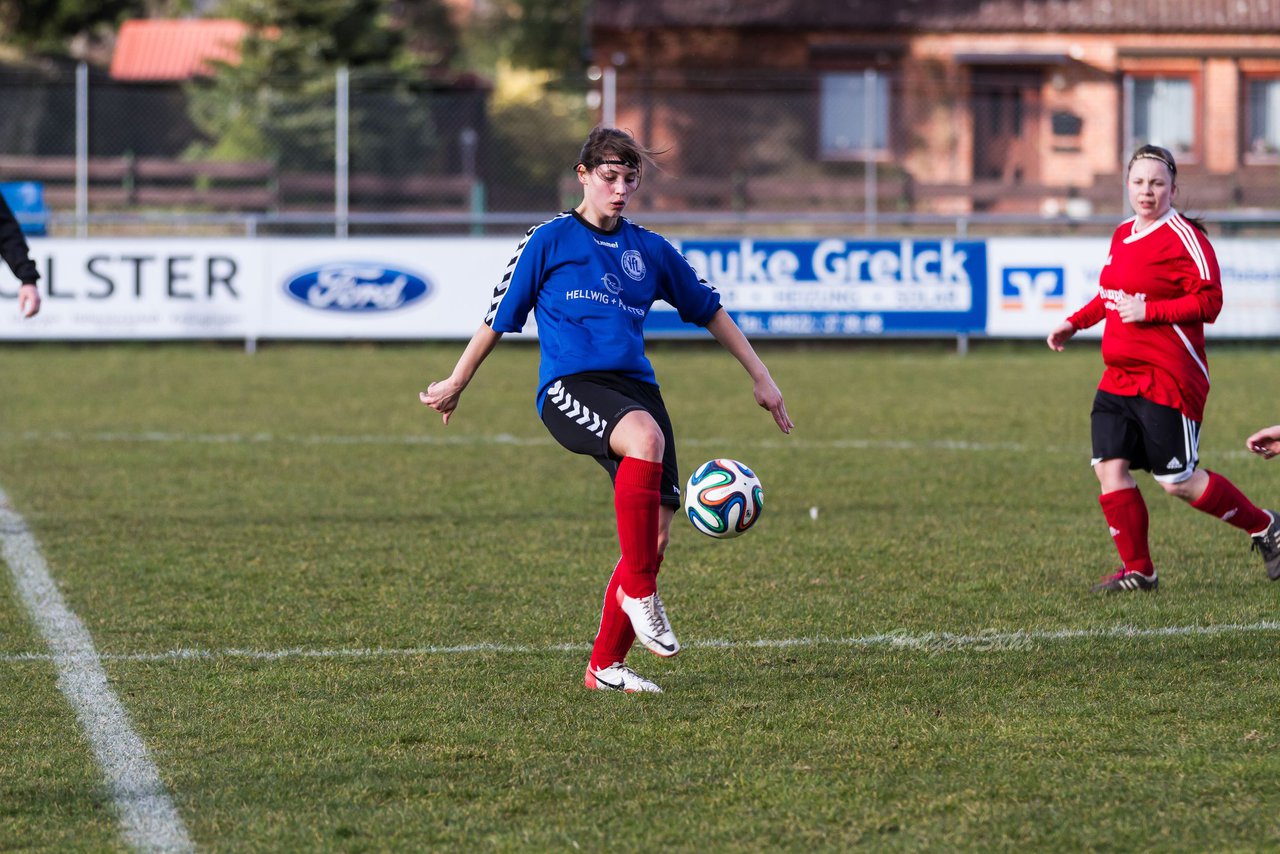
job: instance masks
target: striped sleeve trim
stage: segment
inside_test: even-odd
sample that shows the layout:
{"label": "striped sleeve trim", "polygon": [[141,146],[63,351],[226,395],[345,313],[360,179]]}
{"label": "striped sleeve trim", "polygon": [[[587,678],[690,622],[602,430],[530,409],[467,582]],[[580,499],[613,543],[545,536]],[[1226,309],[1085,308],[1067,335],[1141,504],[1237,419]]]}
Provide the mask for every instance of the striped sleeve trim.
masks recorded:
{"label": "striped sleeve trim", "polygon": [[1209,266],[1202,247],[1196,233],[1195,227],[1179,214],[1175,213],[1169,220],[1168,224],[1179,237],[1183,245],[1196,267],[1202,281],[1210,280]]}
{"label": "striped sleeve trim", "polygon": [[510,260],[500,281],[494,288],[490,305],[484,317],[484,323],[491,328],[502,301],[508,292],[511,280],[520,258],[533,235],[537,230],[551,222],[564,218],[569,213],[563,213],[551,219],[538,224],[528,229],[523,239],[519,244],[514,255]]}

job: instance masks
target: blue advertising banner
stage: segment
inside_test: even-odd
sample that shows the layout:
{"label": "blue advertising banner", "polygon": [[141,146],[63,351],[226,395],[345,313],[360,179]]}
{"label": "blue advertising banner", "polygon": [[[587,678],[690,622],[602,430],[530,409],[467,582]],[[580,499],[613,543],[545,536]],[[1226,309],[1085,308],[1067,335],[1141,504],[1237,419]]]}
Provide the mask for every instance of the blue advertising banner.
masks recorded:
{"label": "blue advertising banner", "polygon": [[43,183],[26,181],[24,182],[0,182],[0,193],[14,214],[22,230],[27,237],[44,236],[47,232],[49,212],[45,204]]}
{"label": "blue advertising banner", "polygon": [[[758,240],[698,239],[675,243],[698,273],[721,293],[723,305],[747,335],[824,336],[982,333],[986,329],[988,296],[987,246],[985,241],[933,240]],[[646,321],[646,332],[658,335],[694,334],[699,331],[680,322],[677,314],[664,304],[656,305]]]}

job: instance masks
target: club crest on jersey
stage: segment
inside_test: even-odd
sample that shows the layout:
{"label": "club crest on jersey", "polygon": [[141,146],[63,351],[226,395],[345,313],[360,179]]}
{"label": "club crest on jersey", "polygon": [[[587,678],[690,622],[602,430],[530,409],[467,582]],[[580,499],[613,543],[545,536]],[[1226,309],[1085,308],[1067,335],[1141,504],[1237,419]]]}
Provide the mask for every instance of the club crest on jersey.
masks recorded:
{"label": "club crest on jersey", "polygon": [[621,262],[624,273],[637,282],[643,280],[646,270],[643,256],[637,250],[626,250],[621,257]]}
{"label": "club crest on jersey", "polygon": [[621,293],[623,289],[620,281],[617,276],[611,273],[606,273],[601,278],[602,283],[606,290],[613,295],[617,295]]}

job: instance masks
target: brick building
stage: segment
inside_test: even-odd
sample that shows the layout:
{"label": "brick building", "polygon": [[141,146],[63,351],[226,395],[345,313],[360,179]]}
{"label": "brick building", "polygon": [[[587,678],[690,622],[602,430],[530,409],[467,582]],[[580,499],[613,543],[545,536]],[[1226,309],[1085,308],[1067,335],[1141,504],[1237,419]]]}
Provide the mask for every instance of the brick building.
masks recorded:
{"label": "brick building", "polygon": [[1280,3],[1275,0],[817,0],[596,0],[590,27],[594,60],[616,84],[616,121],[655,145],[670,146],[670,175],[652,204],[669,207],[723,201],[715,185],[730,185],[739,207],[766,206],[768,191],[750,192],[753,185],[787,193],[786,186],[806,188],[814,206],[855,202],[865,163],[875,162],[882,206],[938,211],[1112,211],[1122,205],[1120,175],[1128,150],[1147,140],[1170,148],[1178,156],[1183,197],[1202,210],[1247,207],[1280,208]]}

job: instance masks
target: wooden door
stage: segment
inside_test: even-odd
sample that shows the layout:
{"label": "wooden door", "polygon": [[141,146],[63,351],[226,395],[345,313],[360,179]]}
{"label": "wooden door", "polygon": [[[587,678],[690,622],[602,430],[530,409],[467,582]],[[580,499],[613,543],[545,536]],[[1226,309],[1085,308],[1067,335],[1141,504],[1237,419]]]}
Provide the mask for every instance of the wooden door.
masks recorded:
{"label": "wooden door", "polygon": [[973,132],[973,175],[975,181],[994,181],[1006,184],[1037,183],[1040,175],[1038,149],[1043,72],[1038,70],[998,68],[974,68],[972,74]]}

